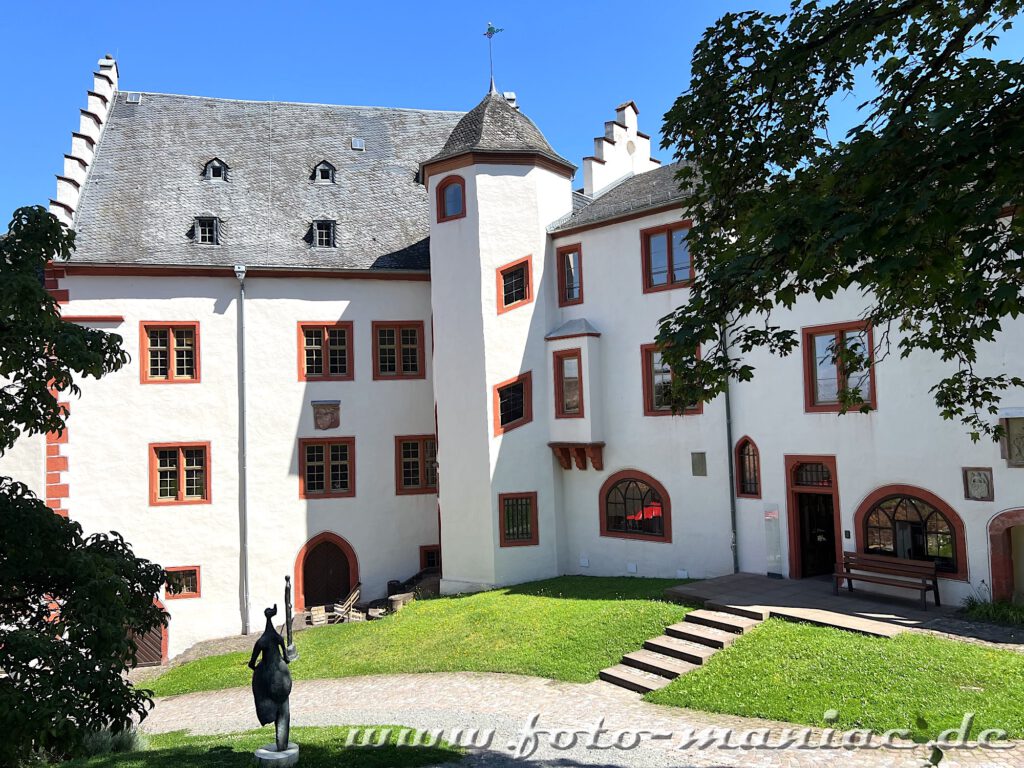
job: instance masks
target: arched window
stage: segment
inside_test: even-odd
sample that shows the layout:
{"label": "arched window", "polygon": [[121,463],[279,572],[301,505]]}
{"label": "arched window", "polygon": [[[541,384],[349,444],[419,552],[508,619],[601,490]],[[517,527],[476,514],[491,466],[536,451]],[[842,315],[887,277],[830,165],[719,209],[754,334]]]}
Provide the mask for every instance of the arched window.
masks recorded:
{"label": "arched window", "polygon": [[737,496],[748,498],[761,498],[759,453],[755,444],[750,438],[744,437],[738,443],[736,449],[736,470]]}
{"label": "arched window", "polygon": [[205,164],[202,175],[206,180],[221,181],[227,181],[228,169],[227,164],[217,158],[213,158]]}
{"label": "arched window", "polygon": [[626,470],[613,475],[606,480],[600,492],[601,520],[601,536],[632,538],[665,542],[671,542],[671,513],[669,496],[662,485],[652,477],[634,470]]}
{"label": "arched window", "polygon": [[444,179],[437,187],[437,219],[439,223],[465,216],[466,211],[465,190],[465,183],[462,177],[455,175]]}
{"label": "arched window", "polygon": [[964,547],[962,524],[954,511],[936,497],[918,489],[892,487],[874,492],[858,511],[857,518],[861,530],[863,550],[867,553],[935,562],[940,572],[960,574]]}
{"label": "arched window", "polygon": [[336,171],[335,166],[325,160],[317,164],[314,168],[310,178],[315,182],[327,184],[334,183],[336,178]]}

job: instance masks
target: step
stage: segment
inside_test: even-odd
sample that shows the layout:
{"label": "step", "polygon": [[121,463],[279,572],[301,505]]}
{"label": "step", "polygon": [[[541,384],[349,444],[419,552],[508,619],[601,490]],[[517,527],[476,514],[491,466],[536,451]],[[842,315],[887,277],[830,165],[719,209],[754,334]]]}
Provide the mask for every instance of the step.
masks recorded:
{"label": "step", "polygon": [[644,649],[624,655],[622,659],[622,665],[636,668],[665,678],[672,679],[696,669],[697,665],[680,659]]}
{"label": "step", "polygon": [[732,605],[708,600],[704,605],[705,609],[744,617],[760,621],[766,620],[770,614],[770,609],[761,606],[749,605]]}
{"label": "step", "polygon": [[759,625],[761,621],[742,616],[704,609],[697,609],[686,614],[683,621],[707,626],[735,634],[742,634]]}
{"label": "step", "polygon": [[701,645],[665,635],[646,640],[644,644],[645,649],[666,655],[689,662],[695,665],[700,665],[717,651],[705,645]]}
{"label": "step", "polygon": [[600,679],[626,689],[640,693],[645,693],[662,688],[671,683],[670,679],[641,670],[634,667],[619,664],[600,671],[599,675]]}
{"label": "step", "polygon": [[732,644],[736,638],[736,634],[693,622],[681,622],[666,627],[666,632],[669,636],[718,649],[724,648]]}

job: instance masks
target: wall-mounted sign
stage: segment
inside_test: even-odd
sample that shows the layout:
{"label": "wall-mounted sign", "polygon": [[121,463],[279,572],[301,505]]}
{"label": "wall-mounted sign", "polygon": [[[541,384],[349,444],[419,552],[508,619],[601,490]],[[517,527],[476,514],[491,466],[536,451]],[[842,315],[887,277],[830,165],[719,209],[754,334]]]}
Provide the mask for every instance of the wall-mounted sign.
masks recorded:
{"label": "wall-mounted sign", "polygon": [[970,500],[983,501],[994,501],[994,487],[992,469],[979,467],[966,467],[962,469],[965,498]]}

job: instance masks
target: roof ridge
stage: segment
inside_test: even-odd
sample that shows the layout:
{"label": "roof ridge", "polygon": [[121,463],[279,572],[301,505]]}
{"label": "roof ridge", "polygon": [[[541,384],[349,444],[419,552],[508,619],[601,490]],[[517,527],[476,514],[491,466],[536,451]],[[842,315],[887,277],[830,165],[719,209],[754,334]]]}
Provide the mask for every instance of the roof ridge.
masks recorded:
{"label": "roof ridge", "polygon": [[304,106],[378,110],[392,112],[405,112],[432,113],[450,115],[465,115],[465,111],[457,110],[444,110],[408,107],[392,107],[376,105],[338,104],[323,102],[304,102],[300,101],[241,99],[207,96],[191,94],[180,94],[152,91],[146,91],[121,88],[118,93],[137,93],[144,96],[156,96],[221,102],[272,105]]}

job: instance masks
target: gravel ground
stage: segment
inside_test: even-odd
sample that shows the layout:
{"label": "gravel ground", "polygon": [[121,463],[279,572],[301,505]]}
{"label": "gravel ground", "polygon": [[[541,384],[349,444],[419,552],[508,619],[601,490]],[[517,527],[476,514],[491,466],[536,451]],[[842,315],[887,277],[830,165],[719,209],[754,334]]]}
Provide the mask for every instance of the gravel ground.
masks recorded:
{"label": "gravel ground", "polygon": [[[825,765],[897,768],[923,766],[929,750],[923,747],[907,750],[789,749],[785,750],[698,748],[676,749],[691,730],[699,733],[707,728],[734,728],[733,744],[740,744],[751,729],[771,729],[768,743],[777,743],[786,729],[799,731],[798,726],[710,714],[649,704],[635,694],[600,681],[580,685],[522,676],[482,673],[440,673],[412,675],[393,675],[295,682],[291,698],[292,725],[315,725],[392,723],[426,730],[443,729],[450,741],[453,728],[478,729],[477,745],[493,730],[487,745],[473,749],[463,766],[608,766],[651,766],[698,767],[757,766],[787,768]],[[162,698],[142,728],[150,733],[186,729],[198,734],[248,730],[257,726],[250,690],[240,688]],[[960,766],[1024,767],[1023,742],[1008,750],[974,749],[950,750],[941,768]],[[534,729],[584,731],[585,735],[538,734],[535,751],[524,759],[514,754],[523,745],[526,726],[536,716]],[[627,745],[639,730],[655,733],[642,738],[636,748],[587,748],[599,718],[607,732],[598,736],[597,744],[608,746],[618,738]],[[809,743],[820,743],[823,732],[814,729]]]}

